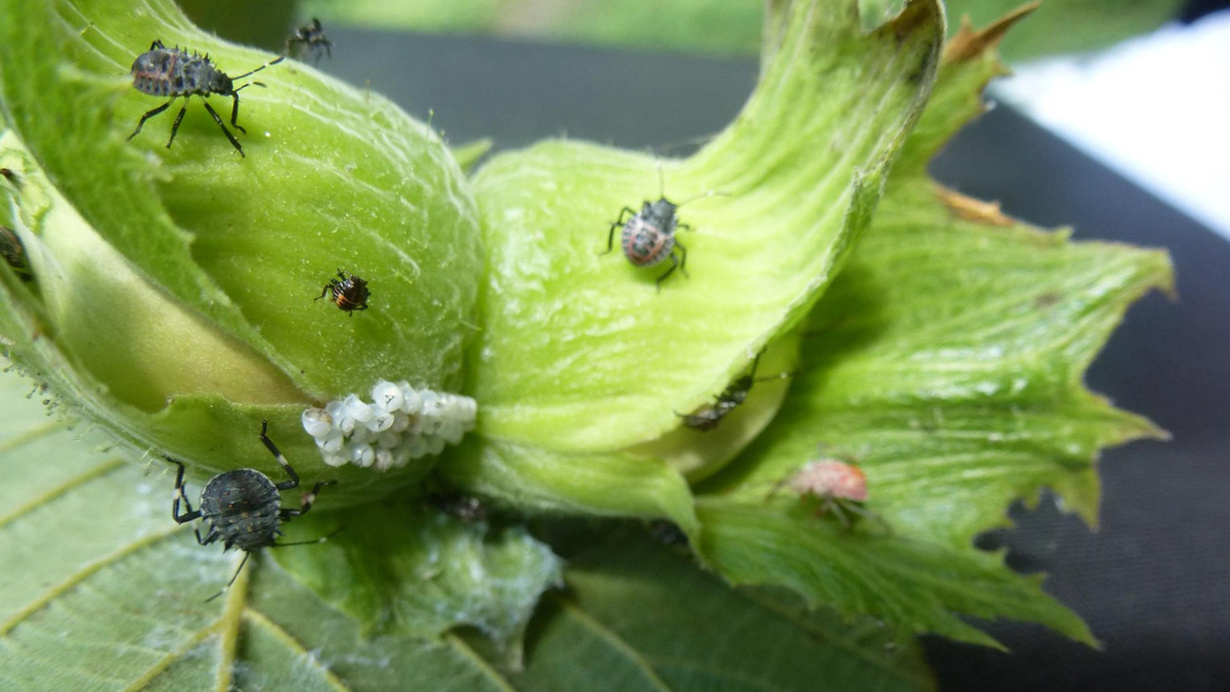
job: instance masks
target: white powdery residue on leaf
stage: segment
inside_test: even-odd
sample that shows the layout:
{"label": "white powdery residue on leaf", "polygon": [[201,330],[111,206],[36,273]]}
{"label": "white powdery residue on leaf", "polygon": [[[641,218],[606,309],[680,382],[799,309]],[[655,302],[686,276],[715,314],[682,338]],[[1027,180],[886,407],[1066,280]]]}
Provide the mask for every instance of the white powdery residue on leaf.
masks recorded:
{"label": "white powdery residue on leaf", "polygon": [[461,395],[414,388],[406,382],[395,383],[381,380],[372,388],[370,404],[354,394],[330,402],[322,408],[309,408],[302,413],[302,423],[306,432],[314,438],[326,464],[336,467],[349,463],[383,472],[404,467],[412,460],[441,453],[446,444],[458,444],[466,432],[475,428],[478,404],[471,398]]}

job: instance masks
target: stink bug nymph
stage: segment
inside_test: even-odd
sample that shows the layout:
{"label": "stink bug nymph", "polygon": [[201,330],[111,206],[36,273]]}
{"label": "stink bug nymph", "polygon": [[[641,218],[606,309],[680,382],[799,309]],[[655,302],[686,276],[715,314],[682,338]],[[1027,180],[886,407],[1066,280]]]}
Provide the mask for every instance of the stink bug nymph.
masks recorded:
{"label": "stink bug nymph", "polygon": [[676,229],[692,230],[689,225],[679,223],[676,214],[677,206],[662,196],[657,202],[644,201],[640,213],[627,206],[623,208],[619,217],[610,227],[606,254],[613,250],[614,235],[617,228],[621,228],[621,247],[628,260],[634,265],[640,267],[654,266],[670,258],[672,266],[656,280],[656,284],[659,291],[662,282],[678,268],[686,276],[687,249],[675,238]]}
{"label": "stink bug nymph", "polygon": [[[251,553],[265,547],[282,547],[298,543],[277,543],[281,523],[308,512],[321,488],[337,483],[331,480],[318,483],[308,492],[303,494],[300,508],[282,508],[280,492],[298,487],[300,482],[298,475],[267,434],[267,422],[263,421],[260,438],[290,479],[277,483],[256,469],[242,468],[219,474],[206,483],[199,500],[200,509],[194,510],[184,492],[184,463],[168,456],[164,458],[178,467],[173,498],[172,517],[179,525],[203,518],[210,525],[203,537],[197,525],[195,535],[199,545],[208,545],[221,540],[226,551],[236,546],[245,552],[244,558],[227,586],[233,584]],[[181,501],[187,511],[181,513]],[[326,537],[305,543],[324,541]],[[209,599],[217,598],[225,589]]]}
{"label": "stink bug nymph", "polygon": [[213,94],[232,97],[233,103],[230,125],[246,134],[246,130],[237,123],[239,104],[238,92],[251,85],[266,86],[255,81],[235,87],[234,82],[282,61],[285,57],[280,57],[248,72],[233,78],[216,68],[207,55],[203,56],[176,48],[167,49],[160,39],[151,44],[150,49],[136,58],[131,69],[134,87],[143,93],[153,96],[170,97],[169,101],[145,113],[128,139],[134,138],[141,130],[146,120],[163,112],[179,97],[186,99],[172,126],[167,148],[171,147],[187,109],[187,100],[194,95],[201,95],[204,106],[236,150],[244,157],[242,147],[206,99]]}
{"label": "stink bug nymph", "polygon": [[[670,259],[672,266],[657,279],[656,286],[659,292],[663,281],[677,269],[686,277],[687,250],[676,238],[676,230],[693,230],[690,225],[678,222],[677,209],[692,200],[678,204],[672,203],[662,193],[656,203],[645,199],[639,212],[629,207],[624,207],[616,221],[610,224],[607,250],[600,254],[608,254],[613,250],[615,230],[621,228],[621,248],[626,258],[636,267],[650,267]],[[699,196],[704,197],[720,194],[711,191]]]}
{"label": "stink bug nymph", "polygon": [[20,239],[12,229],[0,225],[0,255],[22,281],[27,282],[32,281],[34,277],[26,261],[25,249]]}
{"label": "stink bug nymph", "polygon": [[318,64],[322,54],[327,54],[331,60],[331,49],[332,43],[325,34],[319,19],[313,18],[310,24],[298,28],[292,36],[288,38],[284,53],[290,55],[293,51],[297,51],[301,57],[309,53],[314,56],[314,61]]}
{"label": "stink bug nymph", "polygon": [[714,399],[713,403],[706,405],[687,415],[680,414],[686,427],[705,432],[712,430],[730,413],[745,401],[754,383],[762,381],[789,377],[791,373],[781,373],[777,375],[761,378],[755,378],[755,374],[761,354],[757,354],[748,373],[736,379]]}
{"label": "stink bug nymph", "polygon": [[332,302],[340,309],[353,316],[353,311],[368,309],[367,301],[371,294],[365,280],[353,274],[348,275],[339,268],[336,279],[332,279],[323,287],[322,292],[315,300],[319,300],[330,294]]}
{"label": "stink bug nymph", "polygon": [[802,498],[815,504],[815,515],[820,516],[830,511],[846,529],[850,529],[850,520],[847,514],[852,514],[877,521],[886,529],[891,530],[880,516],[861,506],[869,497],[866,477],[861,469],[851,463],[833,458],[825,458],[809,462],[774,486],[771,496],[784,486],[796,493]]}

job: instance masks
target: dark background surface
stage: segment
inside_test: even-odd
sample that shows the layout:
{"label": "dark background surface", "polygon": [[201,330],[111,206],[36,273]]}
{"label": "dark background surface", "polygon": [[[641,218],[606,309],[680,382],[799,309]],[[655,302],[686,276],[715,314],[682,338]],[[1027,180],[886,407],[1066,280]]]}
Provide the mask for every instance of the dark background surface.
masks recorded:
{"label": "dark background surface", "polygon": [[[1174,303],[1155,293],[1134,306],[1086,377],[1090,386],[1125,408],[1148,416],[1175,436],[1170,443],[1143,442],[1107,451],[1102,460],[1105,495],[1098,534],[1045,501],[1036,512],[1012,511],[1018,527],[983,537],[984,547],[1009,547],[1009,563],[1021,570],[1050,572],[1046,589],[1085,618],[1104,647],[1093,651],[1036,626],[991,622],[989,630],[1013,650],[1011,655],[930,637],[925,644],[943,690],[1230,690],[1230,547],[1227,461],[1230,457],[1230,271],[1230,244],[1009,110],[1000,107],[958,136],[932,167],[940,180],[970,195],[1002,201],[1006,212],[1044,226],[1073,225],[1076,239],[1105,239],[1169,248],[1176,264],[1180,300]],[[331,29],[334,59],[321,61],[321,68],[353,83],[386,94],[417,117],[428,118],[455,144],[491,136],[499,149],[523,146],[546,136],[564,135],[664,154],[685,154],[687,145],[720,130],[734,117],[754,85],[756,66],[749,62],[502,42],[484,38],[451,38]]]}

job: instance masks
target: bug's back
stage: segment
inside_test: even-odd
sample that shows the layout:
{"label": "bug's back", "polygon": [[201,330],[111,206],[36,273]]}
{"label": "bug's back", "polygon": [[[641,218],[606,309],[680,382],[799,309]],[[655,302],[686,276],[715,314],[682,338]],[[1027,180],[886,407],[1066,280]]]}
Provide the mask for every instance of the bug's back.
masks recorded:
{"label": "bug's back", "polygon": [[656,265],[669,257],[675,244],[674,234],[676,227],[675,206],[663,198],[652,204],[645,202],[641,211],[626,222],[622,230],[621,245],[625,255],[632,264],[644,267]]}
{"label": "bug's back", "polygon": [[155,47],[135,59],[131,71],[134,87],[143,93],[154,96],[165,97],[217,93],[225,95],[230,91],[229,79],[215,68],[208,58],[176,49]]}
{"label": "bug's back", "polygon": [[280,505],[280,494],[273,482],[261,472],[251,469],[238,469],[216,476],[207,483],[201,495],[201,511],[203,518],[209,521],[228,548],[234,544],[244,550],[253,550],[273,545],[278,533]]}

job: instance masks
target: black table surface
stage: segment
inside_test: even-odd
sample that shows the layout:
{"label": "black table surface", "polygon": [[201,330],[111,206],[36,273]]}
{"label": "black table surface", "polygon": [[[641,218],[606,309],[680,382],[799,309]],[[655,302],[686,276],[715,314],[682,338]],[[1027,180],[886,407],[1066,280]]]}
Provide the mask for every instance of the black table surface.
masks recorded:
{"label": "black table surface", "polygon": [[[1012,510],[1018,527],[983,537],[985,547],[1008,546],[1010,564],[1020,570],[1049,572],[1046,590],[1083,616],[1103,645],[1101,652],[1076,644],[1042,628],[1014,623],[988,623],[991,632],[1013,650],[1009,654],[928,637],[924,644],[943,690],[1230,690],[1230,531],[1230,503],[1225,500],[1230,442],[1230,243],[1153,197],[1007,108],[996,108],[958,136],[932,166],[937,179],[968,194],[1002,202],[1007,213],[1044,226],[1074,225],[1076,239],[1102,239],[1169,248],[1177,269],[1179,301],[1152,294],[1133,307],[1087,375],[1089,387],[1129,410],[1143,414],[1174,434],[1171,442],[1140,442],[1105,452],[1101,461],[1104,490],[1100,530],[1095,533],[1045,501],[1037,511]],[[490,136],[499,148],[515,148],[554,134],[671,154],[721,129],[735,116],[755,83],[755,62],[476,39],[330,29],[334,58],[320,63],[323,70],[387,95],[418,117],[428,118],[455,144]]]}

